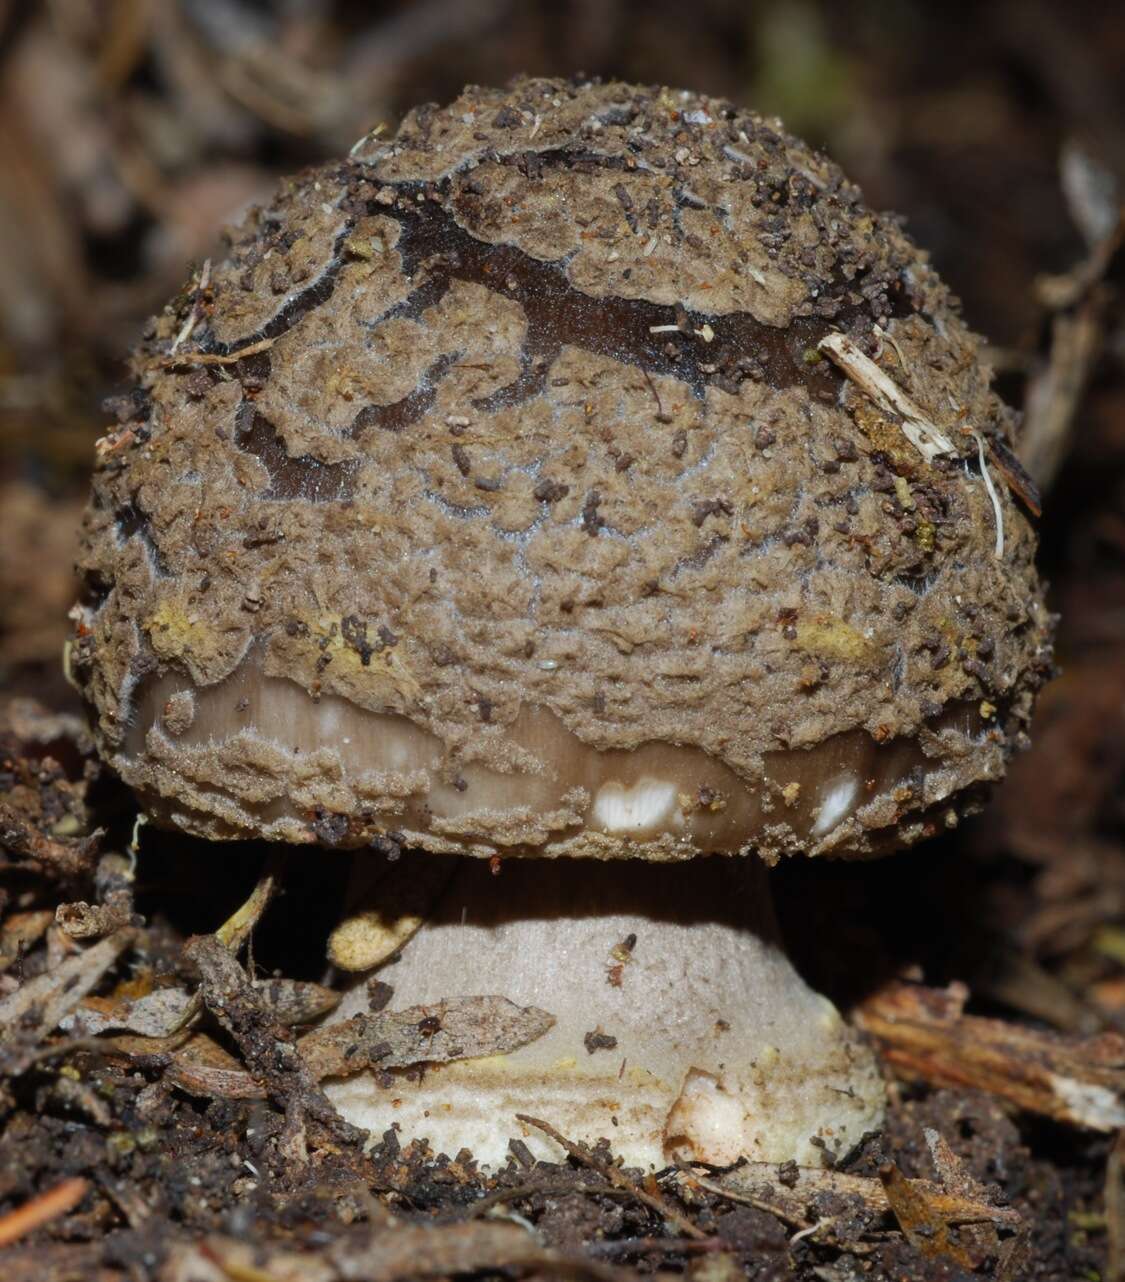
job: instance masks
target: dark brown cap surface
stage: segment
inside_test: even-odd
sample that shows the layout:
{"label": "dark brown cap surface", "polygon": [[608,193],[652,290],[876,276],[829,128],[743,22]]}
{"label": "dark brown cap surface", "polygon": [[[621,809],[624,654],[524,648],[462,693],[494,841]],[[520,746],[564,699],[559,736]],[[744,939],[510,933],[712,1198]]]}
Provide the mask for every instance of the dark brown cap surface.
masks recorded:
{"label": "dark brown cap surface", "polygon": [[[763,119],[702,96],[624,85],[531,80],[412,112],[393,140],[365,139],[346,161],[298,176],[233,234],[229,254],[165,310],[134,360],[146,409],[102,448],[80,566],[86,583],[73,667],[95,709],[102,750],[161,818],[204,833],[361,843],[382,832],[434,849],[683,857],[704,848],[859,852],[920,836],[949,799],[1000,774],[1049,665],[1050,634],[1028,521],[989,460],[1011,451],[1012,416],[991,391],[979,348],[934,273],[894,220],[870,212],[836,167]],[[839,330],[954,448],[929,459],[904,432],[902,418],[826,357],[818,344]]]}

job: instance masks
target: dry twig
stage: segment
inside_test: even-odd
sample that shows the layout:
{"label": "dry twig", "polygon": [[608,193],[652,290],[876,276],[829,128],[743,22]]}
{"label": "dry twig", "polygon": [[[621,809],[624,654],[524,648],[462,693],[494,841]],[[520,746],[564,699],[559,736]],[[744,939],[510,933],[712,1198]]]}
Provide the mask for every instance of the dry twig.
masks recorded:
{"label": "dry twig", "polygon": [[896,982],[870,997],[857,1011],[857,1023],[878,1040],[883,1059],[900,1074],[940,1085],[981,1090],[1007,1099],[1019,1107],[1068,1124],[1100,1131],[1111,1131],[1125,1125],[1125,1038],[1112,1032],[1089,1038],[1073,1038],[962,1013],[968,992],[959,984],[942,991]]}
{"label": "dry twig", "polygon": [[15,1210],[0,1218],[0,1248],[5,1247],[27,1234],[57,1218],[66,1215],[79,1204],[90,1188],[87,1180],[75,1177],[63,1181],[51,1189],[31,1199]]}
{"label": "dry twig", "polygon": [[287,1122],[286,1148],[292,1158],[301,1162],[306,1158],[305,1131],[306,1117],[327,1126],[339,1139],[356,1140],[363,1133],[344,1122],[318,1086],[308,1064],[299,1055],[291,1033],[280,1024],[262,1000],[239,962],[216,936],[204,936],[188,941],[183,955],[197,966],[201,975],[200,993],[206,1006],[235,1040],[253,1076],[285,1110]]}
{"label": "dry twig", "polygon": [[0,848],[19,858],[31,861],[49,876],[66,881],[74,880],[91,872],[94,866],[94,856],[101,833],[95,833],[83,838],[64,841],[47,836],[25,823],[8,803],[0,800]]}
{"label": "dry twig", "polygon": [[931,463],[936,456],[956,453],[953,442],[897,384],[848,337],[840,333],[831,333],[821,340],[819,347],[865,395],[869,397],[883,413],[899,421],[903,433],[927,463]]}
{"label": "dry twig", "polygon": [[598,1158],[585,1145],[569,1140],[548,1123],[524,1114],[516,1114],[516,1119],[541,1131],[550,1137],[573,1158],[599,1174],[616,1188],[628,1191],[641,1202],[681,1229],[686,1235],[694,1239],[702,1239],[707,1236],[687,1216],[661,1195],[652,1193],[641,1187],[620,1169]]}

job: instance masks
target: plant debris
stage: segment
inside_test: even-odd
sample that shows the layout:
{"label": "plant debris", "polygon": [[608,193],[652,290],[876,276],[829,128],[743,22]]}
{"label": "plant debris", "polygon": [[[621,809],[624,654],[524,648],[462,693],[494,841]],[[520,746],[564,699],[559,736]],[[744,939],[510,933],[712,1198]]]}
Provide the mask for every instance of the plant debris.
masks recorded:
{"label": "plant debris", "polygon": [[888,416],[899,421],[903,433],[926,462],[930,463],[940,455],[956,454],[955,444],[896,383],[848,337],[839,333],[831,333],[821,340],[818,346],[843,371],[846,376]]}
{"label": "plant debris", "polygon": [[470,1223],[444,1226],[391,1225],[374,1232],[357,1233],[332,1243],[312,1260],[307,1254],[280,1249],[264,1252],[230,1238],[211,1237],[197,1244],[176,1246],[169,1258],[163,1282],[268,1282],[346,1282],[362,1278],[366,1282],[401,1282],[406,1279],[437,1278],[502,1270],[531,1270],[553,1278],[588,1279],[592,1282],[623,1282],[629,1275],[582,1256],[571,1256],[543,1247],[532,1232],[519,1225]]}
{"label": "plant debris", "polygon": [[1088,1038],[1068,1037],[1002,1021],[963,1014],[968,991],[958,984],[944,991],[897,983],[880,991],[857,1008],[856,1021],[879,1041],[883,1060],[899,1073],[941,1085],[953,1085],[987,1091],[1026,1109],[1068,1124],[1106,1132],[1125,1126],[1125,1037],[1113,1031]]}
{"label": "plant debris", "polygon": [[87,1180],[77,1177],[73,1177],[65,1180],[0,1218],[0,1248],[7,1247],[29,1232],[71,1212],[85,1197],[90,1187]]}

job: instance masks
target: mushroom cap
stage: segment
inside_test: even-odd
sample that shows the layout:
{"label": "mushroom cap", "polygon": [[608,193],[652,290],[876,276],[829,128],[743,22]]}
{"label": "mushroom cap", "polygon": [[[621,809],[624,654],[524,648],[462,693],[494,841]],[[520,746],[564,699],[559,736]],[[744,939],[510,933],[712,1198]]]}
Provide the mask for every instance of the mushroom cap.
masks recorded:
{"label": "mushroom cap", "polygon": [[[227,257],[203,269],[150,327],[134,358],[135,388],[122,424],[103,440],[84,528],[72,669],[92,708],[100,748],[159,820],[213,837],[259,836],[360,846],[382,833],[430,850],[674,859],[709,850],[865,854],[914,840],[953,818],[1019,743],[1050,660],[1051,623],[1034,566],[1035,535],[1002,476],[1015,474],[1012,415],[990,388],[990,372],[947,290],[894,218],[870,212],[836,166],[763,118],[702,95],[628,85],[529,79],[412,111],[393,139],[362,139],[346,160],[299,174],[230,234]],[[857,356],[852,369],[820,345],[836,333]],[[871,370],[892,393],[871,392]]]}

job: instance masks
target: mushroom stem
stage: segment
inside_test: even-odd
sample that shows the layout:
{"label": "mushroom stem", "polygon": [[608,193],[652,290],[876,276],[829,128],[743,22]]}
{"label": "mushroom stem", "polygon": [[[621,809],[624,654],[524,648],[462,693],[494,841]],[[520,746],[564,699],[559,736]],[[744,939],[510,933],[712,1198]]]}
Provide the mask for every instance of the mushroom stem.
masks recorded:
{"label": "mushroom stem", "polygon": [[[511,1137],[520,1137],[541,1157],[560,1157],[548,1140],[515,1120],[520,1111],[546,1118],[570,1139],[593,1143],[603,1136],[629,1165],[658,1168],[677,1158],[725,1165],[741,1158],[820,1165],[826,1154],[843,1155],[882,1120],[883,1090],[871,1053],[828,1000],[807,987],[784,953],[771,904],[767,870],[757,859],[711,857],[680,863],[509,860],[494,876],[487,861],[463,858],[425,922],[378,975],[394,986],[394,1006],[424,1005],[457,996],[496,995],[551,1011],[557,1023],[538,1040],[510,1054],[376,1075],[365,1073],[329,1084],[329,1094],[347,1119],[379,1135],[396,1122],[404,1140],[427,1138],[435,1150],[453,1153],[466,1146],[482,1164],[503,1164]],[[347,1018],[366,1008],[366,983],[360,982],[345,999],[334,1018]]]}

